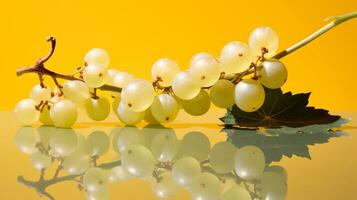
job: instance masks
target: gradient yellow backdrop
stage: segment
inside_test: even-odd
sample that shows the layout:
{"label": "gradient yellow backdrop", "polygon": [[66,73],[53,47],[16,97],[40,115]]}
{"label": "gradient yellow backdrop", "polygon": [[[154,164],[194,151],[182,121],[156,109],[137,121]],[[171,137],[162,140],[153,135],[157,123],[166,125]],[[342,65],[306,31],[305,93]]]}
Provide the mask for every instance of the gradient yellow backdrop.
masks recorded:
{"label": "gradient yellow backdrop", "polygon": [[[97,1],[67,0],[55,1],[33,0],[35,1],[4,1],[0,12],[1,28],[0,34],[1,42],[0,110],[11,110],[18,100],[27,96],[30,89],[37,81],[37,77],[33,75],[26,75],[20,78],[15,77],[15,71],[17,67],[33,64],[37,58],[47,53],[48,45],[43,39],[49,35],[54,35],[58,41],[58,47],[53,57],[48,63],[48,67],[59,72],[69,73],[82,63],[83,54],[92,47],[101,47],[107,49],[111,57],[110,67],[130,72],[138,77],[150,79],[150,69],[153,62],[158,58],[163,56],[172,58],[178,61],[182,68],[186,68],[189,58],[197,52],[206,51],[218,56],[223,44],[233,40],[238,40],[246,42],[250,31],[257,26],[265,25],[273,27],[280,36],[281,41],[280,50],[285,48],[303,38],[326,23],[322,20],[329,16],[343,14],[357,9],[357,0],[343,0],[289,1],[285,0],[255,1],[229,0],[211,1],[205,0],[177,1],[161,0],[141,1],[125,0]],[[357,20],[352,20],[335,29],[304,48],[283,59],[289,71],[289,77],[284,89],[296,92],[312,91],[311,105],[338,111],[357,110],[356,96],[357,92],[356,68],[357,36]]]}

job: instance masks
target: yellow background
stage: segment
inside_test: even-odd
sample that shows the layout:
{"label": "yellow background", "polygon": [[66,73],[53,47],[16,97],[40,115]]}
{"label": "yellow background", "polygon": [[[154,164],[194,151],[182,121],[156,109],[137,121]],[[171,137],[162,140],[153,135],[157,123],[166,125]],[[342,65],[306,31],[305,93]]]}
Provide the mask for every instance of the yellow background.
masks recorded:
{"label": "yellow background", "polygon": [[[2,1],[0,16],[1,28],[0,34],[1,42],[0,110],[11,110],[18,100],[27,96],[30,89],[37,81],[37,76],[29,75],[18,78],[14,75],[17,67],[33,64],[36,59],[47,53],[48,45],[43,39],[49,35],[55,35],[58,41],[57,50],[47,66],[54,70],[65,73],[69,73],[82,63],[82,59],[87,50],[93,47],[103,47],[110,53],[111,59],[110,67],[130,72],[138,77],[149,79],[151,66],[156,59],[163,56],[172,58],[178,61],[182,68],[186,68],[190,57],[197,52],[206,51],[218,56],[223,45],[232,40],[238,40],[246,42],[250,31],[257,26],[265,25],[273,27],[280,37],[281,42],[280,50],[286,48],[327,23],[322,20],[328,16],[343,14],[357,9],[357,0],[280,1],[274,0],[267,1],[231,0],[210,1],[206,0],[189,1],[185,0],[175,1],[164,0],[138,1],[133,0],[91,1],[41,1]],[[289,71],[289,77],[284,89],[296,92],[312,91],[311,105],[336,111],[357,110],[357,102],[355,98],[357,90],[356,74],[357,30],[357,20],[353,20],[335,29],[316,41],[283,59]]]}
{"label": "yellow background", "polygon": [[[56,52],[47,65],[51,69],[64,73],[69,73],[82,63],[82,59],[87,50],[93,47],[104,47],[111,55],[111,67],[130,72],[138,77],[149,79],[151,66],[156,59],[163,56],[177,60],[183,69],[187,67],[189,58],[197,52],[206,51],[218,56],[223,45],[232,40],[238,40],[246,42],[251,30],[260,25],[272,26],[280,36],[280,51],[300,40],[325,24],[323,19],[329,16],[343,14],[357,9],[357,0],[276,1],[226,0],[215,1],[203,0],[158,1],[154,0],[148,1],[122,0],[100,1],[64,0],[52,1],[48,0],[8,1],[1,2],[0,11],[0,84],[0,110],[11,110],[18,100],[27,96],[31,87],[37,83],[37,77],[29,74],[17,79],[15,72],[17,67],[33,64],[36,59],[47,53],[48,45],[43,39],[50,34],[56,36],[58,43]],[[303,48],[283,59],[289,71],[289,77],[284,89],[296,92],[312,92],[311,105],[337,111],[357,111],[357,81],[356,77],[357,33],[357,18],[340,26]],[[302,158],[286,159],[280,163],[288,169],[290,181],[288,199],[338,199],[339,195],[345,195],[346,199],[353,199],[355,192],[352,188],[355,175],[355,162],[348,157],[356,148],[354,139],[334,142],[321,148],[314,148],[311,153],[316,161],[308,161]],[[2,121],[4,139],[0,140],[3,156],[1,173],[4,199],[38,199],[37,195],[34,191],[17,184],[14,177],[21,174],[33,178],[38,174],[31,166],[29,157],[16,150],[12,141],[16,125],[13,120],[9,121],[12,115],[6,115]],[[111,194],[114,199],[137,199],[141,198],[153,199],[150,186],[133,182],[119,187],[111,187]],[[82,199],[84,195],[76,190],[75,184],[69,183],[49,189],[59,199]],[[189,198],[186,193],[176,199]],[[206,116],[202,120],[218,119]]]}

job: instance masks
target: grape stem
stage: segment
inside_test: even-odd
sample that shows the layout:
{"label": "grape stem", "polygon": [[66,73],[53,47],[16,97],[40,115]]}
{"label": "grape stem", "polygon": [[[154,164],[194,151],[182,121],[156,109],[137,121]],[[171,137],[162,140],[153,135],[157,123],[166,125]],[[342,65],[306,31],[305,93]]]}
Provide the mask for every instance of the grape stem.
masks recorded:
{"label": "grape stem", "polygon": [[[56,47],[56,39],[52,36],[51,36],[46,39],[46,41],[51,42],[51,47],[49,53],[44,57],[37,60],[35,64],[31,67],[26,67],[17,69],[16,73],[17,77],[27,73],[37,73],[41,78],[45,75],[52,77],[53,80],[56,85],[59,89],[62,94],[62,89],[57,80],[58,79],[71,80],[75,80],[84,81],[80,78],[78,78],[72,75],[68,75],[57,73],[48,69],[44,66],[45,62],[49,60],[52,56]],[[121,92],[121,88],[109,85],[104,85],[97,89],[104,90],[117,92]]]}
{"label": "grape stem", "polygon": [[[18,176],[17,179],[18,182],[26,186],[33,188],[37,191],[40,196],[44,196],[51,200],[55,199],[52,195],[47,192],[46,190],[49,186],[65,181],[71,181],[78,182],[77,177],[82,177],[83,175],[84,174],[76,175],[68,175],[59,177],[57,173],[56,175],[57,169],[54,176],[50,179],[46,179],[44,178],[45,170],[41,170],[41,174],[39,180],[35,181],[31,181],[26,179],[22,176]],[[98,166],[99,168],[106,169],[110,169],[116,166],[122,165],[120,161],[114,161],[112,162],[104,163]]]}
{"label": "grape stem", "polygon": [[[83,81],[82,77],[78,78],[73,75],[82,72],[83,68],[78,69],[78,71],[71,75],[60,74],[53,71],[49,70],[44,66],[45,62],[49,60],[52,56],[54,52],[56,45],[56,40],[53,36],[49,36],[46,40],[51,43],[51,48],[48,54],[44,57],[37,60],[33,67],[18,68],[16,72],[17,76],[20,76],[27,73],[38,73],[42,87],[43,85],[43,76],[46,75],[51,77],[56,85],[63,94],[62,89],[57,80],[58,79]],[[349,13],[340,16],[336,16],[327,18],[328,19],[333,19],[332,21],[315,32],[304,39],[295,44],[288,48],[276,54],[273,58],[280,59],[286,56],[309,43],[325,33],[336,26],[344,22],[357,17],[357,11]],[[226,79],[231,81],[232,83],[237,84],[244,77],[248,75],[252,74],[256,75],[256,71],[260,68],[253,62],[246,70],[239,73],[228,74],[221,76],[221,79]],[[116,92],[121,92],[122,88],[106,84],[98,88],[100,90]],[[156,89],[163,90],[164,92],[170,91],[171,87],[162,87],[158,84],[160,80],[157,80],[152,83]],[[205,87],[202,89],[208,89],[211,87]],[[257,78],[256,76],[253,77]]]}
{"label": "grape stem", "polygon": [[309,43],[325,33],[326,32],[338,25],[344,22],[354,18],[357,17],[357,11],[353,11],[355,12],[348,13],[340,16],[335,16],[326,18],[325,20],[328,20],[333,19],[332,21],[315,32],[309,36],[295,44],[288,48],[280,52],[273,57],[274,58],[279,59],[293,52]]}
{"label": "grape stem", "polygon": [[58,167],[57,167],[55,172],[53,176],[53,179],[58,177],[58,176],[60,172],[63,168],[62,164],[63,160],[63,158],[60,158],[58,161]]}

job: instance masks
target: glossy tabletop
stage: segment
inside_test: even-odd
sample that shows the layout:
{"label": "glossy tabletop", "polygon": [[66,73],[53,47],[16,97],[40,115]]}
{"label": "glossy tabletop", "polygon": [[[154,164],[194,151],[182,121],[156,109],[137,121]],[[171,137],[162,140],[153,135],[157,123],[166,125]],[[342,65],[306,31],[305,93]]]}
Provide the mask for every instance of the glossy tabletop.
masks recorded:
{"label": "glossy tabletop", "polygon": [[[339,199],[357,199],[357,140],[355,136],[357,132],[357,113],[351,112],[337,113],[351,121],[339,127],[337,132],[309,133],[292,133],[268,134],[255,131],[239,130],[230,130],[222,131],[221,122],[217,119],[223,115],[223,111],[211,111],[203,117],[192,117],[180,115],[179,119],[173,123],[168,125],[180,141],[189,132],[200,132],[207,136],[212,146],[220,141],[230,141],[238,148],[248,145],[254,145],[262,149],[268,162],[273,161],[268,165],[279,165],[287,171],[287,200],[309,199],[313,200],[320,199],[328,200]],[[0,178],[1,188],[0,199],[47,199],[46,195],[37,193],[34,185],[25,183],[38,182],[41,173],[33,167],[30,155],[21,152],[15,143],[15,136],[21,127],[15,121],[12,112],[0,112],[1,121],[0,128],[0,143],[1,163]],[[96,161],[98,165],[115,161],[119,158],[113,146],[117,144],[115,140],[117,132],[126,128],[116,120],[115,116],[111,116],[108,120],[101,122],[92,122],[85,118],[80,120],[72,130],[77,134],[86,137],[94,131],[102,131],[107,134],[110,139],[110,149]],[[108,184],[110,199],[158,199],[152,191],[152,178],[131,178],[127,180]],[[86,199],[85,192],[79,189],[77,182],[69,180],[60,180],[46,186],[46,192],[55,199]],[[138,124],[138,129],[147,139],[149,134],[161,131],[154,128],[148,129],[146,123]],[[172,199],[191,199],[190,193],[181,188]],[[45,171],[44,180],[50,180],[55,173],[57,164],[55,163]],[[64,170],[60,170],[57,177],[64,177],[69,174]],[[39,125],[34,127],[36,131]]]}

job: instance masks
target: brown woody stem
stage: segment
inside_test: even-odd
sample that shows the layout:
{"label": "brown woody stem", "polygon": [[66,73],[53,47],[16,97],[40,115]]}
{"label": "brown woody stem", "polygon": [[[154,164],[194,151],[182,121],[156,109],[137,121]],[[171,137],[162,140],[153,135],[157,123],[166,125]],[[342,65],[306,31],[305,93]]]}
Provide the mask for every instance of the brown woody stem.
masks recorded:
{"label": "brown woody stem", "polygon": [[[32,67],[28,67],[20,68],[16,70],[16,75],[19,76],[29,73],[35,73],[39,75],[39,76],[43,76],[46,75],[52,77],[52,78],[57,86],[59,86],[57,79],[70,80],[76,80],[83,81],[82,79],[75,77],[71,75],[66,75],[58,73],[55,72],[48,69],[44,66],[44,63],[49,60],[52,56],[54,52],[56,46],[56,42],[55,38],[51,36],[51,37],[47,38],[47,41],[51,42],[51,47],[49,53],[44,57],[39,59]],[[121,92],[121,88],[109,85],[104,85],[97,89],[117,92]],[[61,91],[60,87],[59,88]]]}

